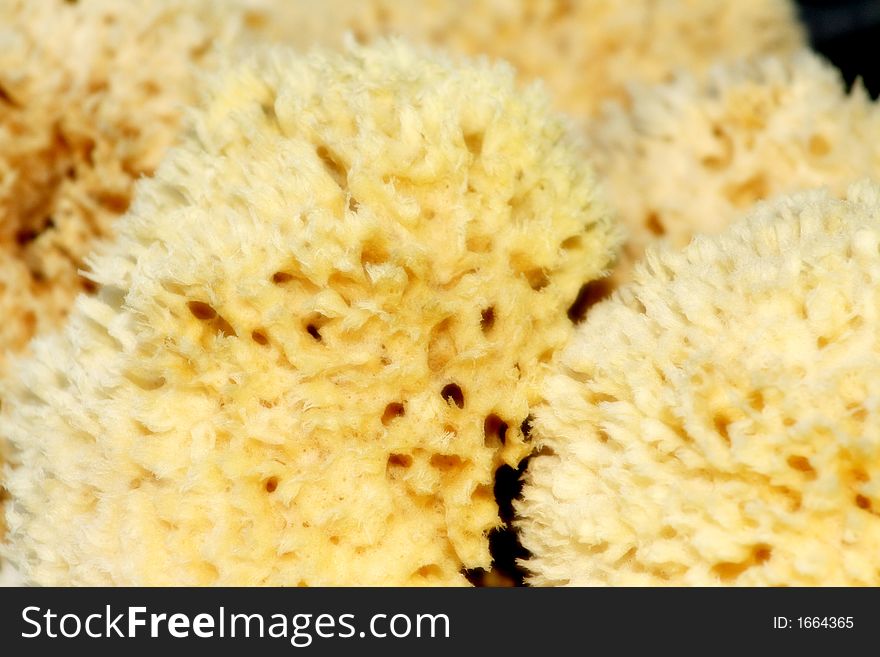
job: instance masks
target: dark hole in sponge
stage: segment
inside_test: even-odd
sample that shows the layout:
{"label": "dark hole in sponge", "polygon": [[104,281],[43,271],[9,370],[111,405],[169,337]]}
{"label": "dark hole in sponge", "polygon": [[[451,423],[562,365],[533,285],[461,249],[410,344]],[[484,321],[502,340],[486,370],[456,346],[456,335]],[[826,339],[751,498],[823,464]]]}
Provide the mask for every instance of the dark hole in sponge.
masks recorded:
{"label": "dark hole in sponge", "polygon": [[430,460],[430,465],[434,468],[444,471],[452,471],[460,468],[463,464],[462,459],[456,455],[434,454]]}
{"label": "dark hole in sponge", "polygon": [[536,291],[539,291],[545,288],[549,283],[549,278],[543,269],[534,269],[526,272],[526,278],[531,288]]}
{"label": "dark hole in sponge", "polygon": [[447,403],[454,403],[459,408],[464,408],[464,395],[460,385],[453,383],[445,385],[440,394]]}
{"label": "dark hole in sponge", "polygon": [[393,467],[409,468],[412,464],[413,460],[411,456],[404,454],[391,454],[388,459],[387,465]]}
{"label": "dark hole in sponge", "polygon": [[656,237],[662,237],[666,232],[665,228],[662,223],[659,216],[656,212],[651,212],[646,216],[645,223],[646,228]]}
{"label": "dark hole in sponge", "polygon": [[233,337],[237,335],[234,329],[225,318],[218,314],[216,310],[210,305],[204,302],[198,301],[191,301],[186,304],[193,316],[202,321],[211,322],[211,327],[216,331],[227,337]]}
{"label": "dark hole in sponge", "polygon": [[275,477],[271,477],[265,481],[265,489],[268,493],[272,493],[276,491],[278,486],[278,479]]}
{"label": "dark hole in sponge", "polygon": [[759,544],[754,547],[753,552],[753,558],[755,562],[759,564],[764,563],[770,559],[772,555],[772,550],[771,546],[764,544]]}
{"label": "dark hole in sponge", "polygon": [[267,336],[264,331],[258,330],[253,330],[251,336],[253,341],[262,346],[266,346],[269,341]]}
{"label": "dark hole in sponge", "polygon": [[523,436],[523,439],[527,441],[531,439],[531,432],[532,428],[533,416],[529,415],[521,424],[520,429]]}
{"label": "dark hole in sponge", "polygon": [[8,104],[14,107],[18,107],[18,104],[4,87],[0,86],[0,101]]}
{"label": "dark hole in sponge", "polygon": [[200,301],[190,301],[187,305],[190,311],[197,319],[205,321],[214,319],[217,315],[216,310],[208,304]]}
{"label": "dark hole in sponge", "polygon": [[315,325],[311,323],[307,325],[306,329],[310,336],[319,342],[323,340],[318,328]]}
{"label": "dark hole in sponge", "polygon": [[214,322],[214,326],[216,330],[226,337],[236,337],[237,333],[231,325],[226,319],[219,315]]}
{"label": "dark hole in sponge", "polygon": [[502,420],[499,416],[493,413],[486,417],[484,424],[484,441],[487,446],[491,446],[499,444],[505,444],[506,434],[508,428],[508,424]]}
{"label": "dark hole in sponge", "polygon": [[582,244],[582,240],[579,235],[575,235],[564,240],[561,245],[563,249],[571,250],[572,249],[580,248]]}
{"label": "dark hole in sponge", "polygon": [[497,469],[495,475],[494,494],[499,510],[499,515],[505,526],[491,531],[489,535],[490,552],[494,562],[490,572],[480,569],[465,570],[463,574],[474,586],[524,586],[525,571],[517,564],[518,560],[528,559],[531,555],[521,544],[517,533],[510,525],[514,517],[513,500],[520,496],[523,484],[521,477],[527,466],[528,458],[515,469],[505,465]]}
{"label": "dark hole in sponge", "polygon": [[610,295],[612,290],[610,283],[607,279],[600,279],[586,284],[581,287],[575,300],[568,310],[567,314],[570,320],[574,323],[580,323],[585,319],[590,308]]}
{"label": "dark hole in sponge", "polygon": [[331,151],[327,147],[322,145],[316,149],[316,153],[322,162],[327,171],[334,180],[342,187],[347,179],[347,173],[345,167],[340,162],[338,157]]}
{"label": "dark hole in sponge", "polygon": [[100,201],[103,206],[115,214],[121,214],[127,210],[130,204],[130,200],[128,196],[117,194],[107,194],[100,198]]}
{"label": "dark hole in sponge", "polygon": [[465,144],[472,155],[477,156],[481,154],[483,146],[483,135],[478,133],[467,133],[463,135]]}
{"label": "dark hole in sponge", "polygon": [[787,463],[791,468],[809,475],[815,475],[815,470],[812,466],[808,458],[798,455],[793,455],[787,458]]}
{"label": "dark hole in sponge", "polygon": [[42,226],[38,227],[24,227],[15,232],[15,242],[21,247],[26,246],[35,240],[44,232],[55,227],[55,223],[52,217],[46,217],[43,222]]}
{"label": "dark hole in sponge", "polygon": [[495,322],[495,312],[494,307],[490,306],[481,312],[481,328],[484,333],[488,333],[493,327]]}
{"label": "dark hole in sponge", "polygon": [[724,414],[716,414],[713,418],[713,423],[716,430],[723,440],[729,445],[731,441],[729,430],[730,421]]}
{"label": "dark hole in sponge", "polygon": [[420,567],[416,570],[416,574],[421,577],[428,579],[435,578],[439,578],[443,576],[443,571],[437,564],[429,564]]}
{"label": "dark hole in sponge", "polygon": [[81,275],[80,274],[79,281],[82,289],[86,294],[93,295],[98,291],[99,287],[97,283]]}
{"label": "dark hole in sponge", "polygon": [[392,402],[387,405],[383,413],[381,420],[383,425],[387,425],[395,419],[404,415],[405,413],[405,409],[403,404],[398,402]]}
{"label": "dark hole in sponge", "polygon": [[23,228],[15,232],[15,241],[20,246],[24,246],[35,240],[39,233],[35,230],[31,228]]}
{"label": "dark hole in sponge", "polygon": [[283,284],[288,282],[293,279],[293,275],[289,273],[281,271],[273,273],[272,279],[273,283],[278,284]]}

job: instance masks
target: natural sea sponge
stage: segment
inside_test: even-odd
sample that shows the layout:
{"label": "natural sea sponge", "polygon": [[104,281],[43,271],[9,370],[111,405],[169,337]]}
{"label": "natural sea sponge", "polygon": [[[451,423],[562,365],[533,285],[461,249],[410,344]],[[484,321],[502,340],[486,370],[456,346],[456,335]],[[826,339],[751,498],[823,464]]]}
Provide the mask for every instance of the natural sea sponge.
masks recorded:
{"label": "natural sea sponge", "polygon": [[880,186],[865,184],[853,188],[843,201],[822,190],[759,205],[752,215],[717,237],[698,237],[683,251],[649,249],[645,263],[636,268],[635,281],[595,307],[563,353],[559,369],[544,387],[545,403],[537,408],[533,432],[545,452],[530,461],[518,523],[534,585],[880,585],[880,256]]}
{"label": "natural sea sponge", "polygon": [[[5,319],[0,328],[0,372],[4,368],[7,352],[21,351],[35,334],[56,328],[62,322],[78,293],[93,291],[91,283],[77,273],[94,241],[112,233],[112,224],[128,207],[136,178],[150,174],[177,135],[184,105],[196,100],[196,72],[201,68],[217,65],[221,51],[226,55],[252,34],[247,15],[234,1],[130,0],[80,0],[74,3],[61,0],[3,0],[0,4],[0,311]],[[0,442],[0,464],[6,447]]]}
{"label": "natural sea sponge", "polygon": [[618,231],[598,199],[582,147],[539,88],[520,89],[510,67],[482,62],[454,62],[395,42],[336,55],[316,52],[302,58],[282,49],[262,54],[219,77],[184,138],[151,178],[140,182],[132,209],[117,225],[117,239],[89,261],[98,296],[78,299],[63,333],[37,339],[4,386],[0,431],[15,448],[7,510],[12,558],[29,581],[44,584],[465,584],[461,569],[490,566],[486,533],[500,524],[491,486],[496,467],[517,464],[529,450],[523,428],[546,364],[571,331],[565,311],[583,283],[603,274],[614,257]]}
{"label": "natural sea sponge", "polygon": [[5,0],[0,3],[0,307],[6,320],[0,325],[0,363],[8,350],[20,350],[36,332],[59,325],[77,293],[91,288],[77,273],[94,239],[110,234],[113,221],[128,207],[135,179],[152,171],[177,134],[183,105],[195,100],[195,70],[214,63],[218,49],[230,48],[244,33],[244,13],[234,13],[232,4],[207,1],[139,0],[124,3],[113,0],[47,1]]}
{"label": "natural sea sponge", "polygon": [[713,0],[561,1],[454,0],[417,3],[391,1],[219,0],[46,1],[6,0],[0,4],[0,219],[0,306],[8,320],[0,328],[0,364],[7,350],[21,350],[35,333],[58,326],[76,294],[91,287],[78,273],[94,239],[112,234],[112,223],[129,205],[135,179],[151,173],[178,133],[182,106],[196,100],[195,70],[215,66],[219,53],[229,54],[240,42],[275,38],[307,48],[317,43],[340,45],[346,29],[365,41],[393,32],[462,52],[510,59],[527,79],[544,78],[561,108],[588,117],[608,98],[621,97],[626,82],[662,80],[680,67],[703,73],[711,62],[759,53],[787,53],[804,44],[802,32],[789,0],[718,3]]}
{"label": "natural sea sponge", "polygon": [[327,0],[317,3],[310,0],[244,0],[254,9],[253,20],[264,22],[261,30],[305,47],[318,41],[328,45],[340,44],[346,30],[363,42],[385,35],[398,35],[472,55],[485,54],[512,62],[526,80],[543,78],[560,108],[580,117],[591,117],[608,98],[623,98],[625,86],[631,81],[660,82],[680,68],[703,75],[713,63],[762,54],[788,54],[806,44],[792,1],[786,0],[625,0],[428,0],[420,3],[395,0]]}
{"label": "natural sea sponge", "polygon": [[849,94],[838,70],[813,53],[805,52],[788,59],[768,58],[716,68],[706,82],[684,75],[666,85],[634,87],[631,106],[613,105],[591,127],[591,154],[623,223],[631,233],[614,280],[624,283],[647,245],[659,239],[683,248],[695,233],[717,234],[758,200],[824,185],[840,195],[854,179],[880,176],[880,108],[858,83]]}

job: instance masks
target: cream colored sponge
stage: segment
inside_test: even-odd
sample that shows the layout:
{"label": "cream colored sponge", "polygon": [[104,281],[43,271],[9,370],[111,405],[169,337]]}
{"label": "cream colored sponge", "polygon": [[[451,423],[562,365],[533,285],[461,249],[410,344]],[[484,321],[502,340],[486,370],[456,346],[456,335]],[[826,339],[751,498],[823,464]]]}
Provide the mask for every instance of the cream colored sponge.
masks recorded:
{"label": "cream colored sponge", "polygon": [[558,106],[580,117],[591,117],[608,98],[622,98],[627,84],[633,81],[660,82],[681,68],[702,76],[715,62],[762,54],[788,54],[806,44],[791,0],[425,0],[421,2],[383,0],[241,0],[253,8],[253,19],[271,22],[260,29],[306,47],[317,41],[331,45],[340,43],[344,32],[351,31],[359,40],[368,41],[382,35],[400,35],[467,54],[483,54],[511,61],[526,80],[544,79]]}
{"label": "cream colored sponge", "polygon": [[563,354],[559,371],[544,387],[546,403],[537,409],[535,431],[545,453],[531,460],[518,521],[534,584],[619,585],[880,585],[880,271],[880,187],[864,183],[841,200],[822,190],[763,205],[723,235],[697,238],[684,252],[649,250],[645,266],[636,268],[635,282],[595,308]]}
{"label": "cream colored sponge", "polygon": [[[83,0],[73,3],[62,0],[0,0],[0,312],[5,320],[0,325],[0,373],[4,367],[8,351],[21,351],[35,334],[59,327],[78,293],[93,287],[77,273],[94,240],[111,235],[113,222],[127,209],[136,178],[151,174],[162,155],[176,138],[184,105],[196,100],[196,70],[216,65],[221,53],[228,54],[253,31],[248,26],[250,16],[232,0]],[[6,449],[0,439],[0,464]]]}
{"label": "cream colored sponge", "polygon": [[128,207],[135,179],[152,171],[177,134],[183,105],[196,99],[195,70],[216,63],[218,51],[227,51],[243,37],[246,16],[230,1],[132,0],[83,0],[73,3],[62,0],[1,0],[0,5],[0,263],[0,310],[5,318],[0,328],[0,364],[7,350],[20,350],[36,332],[58,326],[84,284],[77,272],[94,239],[110,234],[113,221]]}
{"label": "cream colored sponge", "polygon": [[634,87],[631,107],[611,106],[590,129],[595,166],[607,183],[611,199],[631,234],[616,279],[624,282],[647,245],[659,239],[683,248],[695,233],[716,234],[758,200],[823,185],[842,195],[853,179],[880,175],[880,108],[858,83],[849,94],[838,70],[812,53],[804,52],[787,59],[769,58],[716,68],[705,83],[685,74],[666,85]]}
{"label": "cream colored sponge", "polygon": [[391,42],[338,55],[316,52],[301,58],[282,50],[265,53],[219,77],[182,143],[138,190],[133,207],[118,225],[118,238],[91,261],[99,296],[79,298],[63,333],[37,340],[4,389],[1,428],[15,449],[7,514],[12,556],[29,581],[44,584],[465,584],[461,569],[490,566],[486,533],[500,524],[492,489],[495,468],[517,464],[529,450],[522,428],[550,357],[571,331],[565,311],[583,283],[601,275],[612,259],[618,231],[597,201],[583,150],[538,88],[519,89],[509,66],[455,61]]}

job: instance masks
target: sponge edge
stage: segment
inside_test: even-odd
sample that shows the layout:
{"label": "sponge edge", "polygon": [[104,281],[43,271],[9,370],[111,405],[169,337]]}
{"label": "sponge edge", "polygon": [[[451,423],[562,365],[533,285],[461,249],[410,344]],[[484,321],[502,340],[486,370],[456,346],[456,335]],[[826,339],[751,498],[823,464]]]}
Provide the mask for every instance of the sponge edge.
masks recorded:
{"label": "sponge edge", "polygon": [[880,174],[880,147],[871,136],[880,133],[880,109],[859,84],[849,94],[837,68],[806,50],[791,58],[768,58],[716,67],[705,82],[687,74],[660,86],[633,86],[631,106],[610,105],[590,129],[591,151],[597,171],[608,186],[609,197],[631,235],[614,280],[625,283],[648,244],[660,240],[683,248],[695,233],[717,234],[757,201],[822,185],[843,196],[852,180]]}
{"label": "sponge edge", "polygon": [[219,53],[227,55],[254,38],[281,40],[305,49],[318,42],[338,46],[346,28],[365,41],[396,33],[468,54],[487,54],[512,61],[526,79],[543,78],[562,108],[578,116],[591,116],[606,99],[623,97],[624,85],[634,81],[660,81],[681,66],[702,75],[712,61],[765,53],[787,54],[805,43],[789,0],[748,0],[723,4],[712,0],[586,0],[582,1],[432,0],[418,4],[391,0],[326,0],[320,3],[302,0],[83,0],[5,1],[0,4],[0,217],[0,249],[9,254],[0,269],[0,307],[8,319],[0,328],[0,352],[22,349],[34,334],[59,326],[77,293],[90,288],[77,273],[94,240],[111,234],[113,221],[128,207],[135,179],[151,173],[177,134],[182,106],[196,99],[195,69],[215,66]]}
{"label": "sponge edge", "polygon": [[317,42],[337,45],[346,29],[365,42],[384,35],[398,35],[472,55],[485,54],[512,62],[525,79],[545,79],[559,108],[584,118],[592,116],[607,99],[624,97],[625,86],[632,81],[661,82],[681,67],[702,76],[714,62],[765,54],[788,54],[806,45],[793,3],[788,0],[738,0],[732,3],[715,0],[483,0],[426,0],[418,3],[393,0],[325,0],[317,4],[309,0],[241,0],[251,8],[253,18],[272,22],[260,29],[305,47]]}
{"label": "sponge edge", "polygon": [[218,51],[229,50],[242,38],[244,14],[230,1],[135,0],[121,3],[113,0],[45,1],[5,0],[0,5],[0,248],[5,255],[0,270],[0,307],[6,319],[0,327],[0,360],[7,350],[21,350],[36,332],[57,327],[84,286],[77,271],[94,240],[109,234],[114,220],[128,207],[135,179],[152,171],[177,134],[183,105],[195,100],[194,69],[215,64]]}
{"label": "sponge edge", "polygon": [[99,296],[79,297],[64,332],[36,340],[3,389],[2,434],[10,438],[18,465],[10,471],[7,512],[12,558],[29,581],[41,584],[466,584],[461,569],[490,566],[486,533],[500,524],[492,492],[493,473],[503,463],[516,465],[529,450],[521,428],[551,356],[571,332],[564,312],[582,284],[604,273],[619,241],[617,229],[597,199],[584,151],[538,88],[519,88],[509,66],[451,61],[392,41],[338,55],[316,52],[301,58],[281,49],[261,54],[216,79],[205,108],[194,113],[190,130],[151,179],[141,181],[133,207],[118,225],[118,237],[90,261]]}
{"label": "sponge edge", "polygon": [[[195,69],[216,66],[221,52],[226,56],[253,35],[237,0],[130,0],[79,0],[76,4],[59,0],[5,0],[0,3],[0,253],[0,311],[5,319],[0,328],[0,372],[5,368],[7,351],[21,351],[35,334],[59,327],[78,293],[93,289],[78,273],[94,241],[111,234],[113,221],[128,207],[136,178],[150,174],[177,135],[184,105],[196,99]],[[0,440],[0,464],[6,448]]]}
{"label": "sponge edge", "polygon": [[752,215],[716,238],[698,237],[684,252],[649,250],[645,264],[636,268],[635,281],[595,308],[561,356],[561,368],[544,385],[545,402],[536,411],[534,432],[546,452],[530,462],[517,522],[525,549],[533,585],[878,585],[877,556],[880,545],[880,347],[877,330],[880,282],[880,187],[863,182],[841,200],[822,190],[759,205]]}

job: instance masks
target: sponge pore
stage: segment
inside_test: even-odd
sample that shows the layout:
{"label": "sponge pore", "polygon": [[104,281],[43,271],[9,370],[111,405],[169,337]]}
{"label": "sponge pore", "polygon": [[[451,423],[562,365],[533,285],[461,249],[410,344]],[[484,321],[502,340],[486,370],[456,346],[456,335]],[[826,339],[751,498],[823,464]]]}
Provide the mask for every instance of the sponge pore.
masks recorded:
{"label": "sponge pore", "polygon": [[614,281],[626,282],[647,245],[660,240],[681,248],[697,233],[717,234],[758,201],[823,185],[842,197],[853,180],[880,175],[880,146],[871,135],[880,134],[880,108],[858,84],[849,93],[838,70],[813,53],[803,52],[787,59],[771,57],[717,67],[704,82],[689,74],[662,85],[632,87],[632,105],[612,104],[590,128],[591,152],[598,173],[607,184],[611,200],[630,236]]}
{"label": "sponge pore", "polygon": [[[0,326],[0,374],[4,371],[7,353],[21,351],[35,334],[56,329],[66,316],[77,294],[95,292],[94,282],[78,274],[94,241],[111,234],[113,222],[128,208],[136,178],[151,173],[178,133],[183,105],[196,100],[196,69],[216,65],[220,52],[229,52],[250,33],[245,24],[245,14],[234,0],[127,0],[80,0],[74,3],[63,0],[3,0],[0,4],[0,311],[5,319]],[[8,449],[0,440],[0,463]]]}
{"label": "sponge pore", "polygon": [[94,240],[110,234],[113,221],[128,208],[135,179],[151,173],[177,134],[183,105],[195,100],[195,69],[215,64],[218,49],[229,49],[242,36],[244,15],[230,4],[199,0],[188,3],[171,0],[137,0],[122,3],[112,0],[46,1],[4,0],[0,5],[0,250],[0,307],[6,319],[0,327],[0,363],[8,350],[21,350],[35,333],[59,326],[78,292],[93,292],[93,285],[77,273]]}
{"label": "sponge pore", "polygon": [[880,322],[880,186],[862,183],[841,200],[822,190],[760,205],[751,216],[717,237],[698,237],[682,252],[649,250],[644,267],[636,267],[635,281],[595,308],[562,355],[559,371],[544,386],[545,403],[537,408],[533,431],[546,452],[530,461],[518,523],[534,584],[619,585],[878,585],[877,553],[880,548]]}
{"label": "sponge pore", "polygon": [[318,52],[300,58],[284,50],[267,51],[217,77],[181,144],[139,189],[115,239],[90,260],[98,297],[80,297],[63,333],[37,340],[5,388],[0,431],[11,439],[17,466],[9,472],[11,555],[29,581],[45,584],[466,584],[461,569],[489,567],[487,532],[501,524],[492,492],[493,472],[503,464],[516,465],[529,450],[522,428],[549,360],[572,330],[564,312],[583,283],[601,275],[614,257],[619,233],[599,201],[583,150],[538,88],[520,89],[509,66],[452,60],[391,41],[337,55]]}

